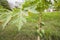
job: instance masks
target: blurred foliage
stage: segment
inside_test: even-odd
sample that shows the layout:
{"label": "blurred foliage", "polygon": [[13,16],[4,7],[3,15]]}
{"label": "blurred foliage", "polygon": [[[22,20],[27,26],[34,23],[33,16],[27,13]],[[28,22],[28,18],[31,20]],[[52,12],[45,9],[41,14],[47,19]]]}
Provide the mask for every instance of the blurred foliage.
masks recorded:
{"label": "blurred foliage", "polygon": [[26,22],[26,20],[21,10],[20,12],[20,9],[13,9],[13,11],[7,11],[5,8],[5,11],[2,7],[0,13],[0,21],[1,25],[3,28],[3,29],[8,26],[13,26],[13,25],[19,28],[18,29],[19,31],[24,22]]}
{"label": "blurred foliage", "polygon": [[43,28],[45,32],[43,39],[46,40],[60,40],[60,12],[58,11],[56,12],[49,12],[43,13],[42,20],[45,24],[45,26],[43,26]]}
{"label": "blurred foliage", "polygon": [[0,5],[4,7],[3,8],[9,9],[10,11],[10,7],[9,4],[7,0],[0,0]]}
{"label": "blurred foliage", "polygon": [[[60,38],[60,35],[59,34],[60,34],[60,30],[59,29],[60,28],[60,14],[59,14],[60,12],[53,12],[51,13],[51,12],[44,13],[44,10],[49,8],[51,5],[54,6],[54,8],[56,8],[57,11],[57,7],[59,9],[60,3],[59,3],[59,0],[56,1],[56,0],[54,0],[55,3],[54,4],[52,4],[51,0],[27,0],[22,4],[22,8],[15,8],[12,11],[8,10],[10,8],[7,6],[8,4],[7,2],[5,2],[5,0],[2,0],[0,1],[0,27],[2,27],[3,30],[7,28],[13,27],[13,28],[18,28],[19,31],[20,31],[20,28],[22,31],[23,29],[27,30],[27,29],[29,29],[33,31],[34,30],[35,31],[41,36],[41,39],[44,39],[44,40],[60,40],[59,38]],[[37,22],[39,22],[40,23],[38,20],[41,20],[39,18],[42,17],[42,20],[43,22],[41,22],[41,24],[39,24],[39,25],[42,25],[42,29],[40,31],[38,30],[39,29],[39,26],[38,25]],[[28,35],[31,35],[29,33],[32,33],[30,32],[28,33]],[[14,29],[14,30],[17,30],[17,29]],[[42,14],[42,16],[40,14]],[[21,29],[22,27],[23,29]],[[32,30],[32,28],[34,29]],[[35,35],[37,35],[36,33]],[[8,8],[6,9],[6,8]],[[24,25],[24,24],[26,24]],[[8,29],[8,30],[10,30]],[[26,33],[27,34],[27,32]],[[24,28],[23,27],[24,27]],[[26,28],[26,29],[25,28]],[[24,31],[25,32],[25,31]],[[35,32],[34,32],[35,33]]]}
{"label": "blurred foliage", "polygon": [[45,10],[43,9],[47,9],[51,4],[51,1],[43,0],[30,0],[26,1],[23,5],[23,8],[27,8],[27,7],[31,9],[33,8],[37,11],[40,12]]}
{"label": "blurred foliage", "polygon": [[54,8],[58,11],[60,11],[60,0],[54,0]]}

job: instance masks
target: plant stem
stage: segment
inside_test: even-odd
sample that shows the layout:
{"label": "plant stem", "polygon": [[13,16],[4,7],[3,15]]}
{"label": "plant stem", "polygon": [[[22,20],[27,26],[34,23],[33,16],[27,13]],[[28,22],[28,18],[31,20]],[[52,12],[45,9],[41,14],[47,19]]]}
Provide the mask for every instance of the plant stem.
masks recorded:
{"label": "plant stem", "polygon": [[[40,27],[38,29],[40,33],[41,27],[41,25],[40,25],[42,17],[42,13],[39,13],[38,25]],[[40,36],[38,34],[38,36],[37,40],[41,40]]]}

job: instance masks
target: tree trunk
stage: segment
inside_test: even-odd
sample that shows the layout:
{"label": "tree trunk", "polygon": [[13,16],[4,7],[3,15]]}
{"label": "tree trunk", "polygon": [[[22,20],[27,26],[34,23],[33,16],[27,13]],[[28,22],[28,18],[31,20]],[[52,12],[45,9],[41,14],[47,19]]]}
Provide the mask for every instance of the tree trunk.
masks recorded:
{"label": "tree trunk", "polygon": [[[38,29],[39,33],[41,29],[41,25],[40,25],[42,17],[42,13],[39,13],[38,25],[39,27]],[[41,40],[40,35],[38,35],[37,40]]]}

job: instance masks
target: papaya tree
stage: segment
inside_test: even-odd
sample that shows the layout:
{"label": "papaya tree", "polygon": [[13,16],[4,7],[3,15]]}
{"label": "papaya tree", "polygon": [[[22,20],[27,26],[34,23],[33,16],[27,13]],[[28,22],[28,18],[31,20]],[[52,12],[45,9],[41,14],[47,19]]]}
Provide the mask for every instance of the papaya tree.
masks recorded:
{"label": "papaya tree", "polygon": [[40,30],[41,32],[42,28],[42,23],[41,18],[42,20],[42,14],[44,11],[44,10],[49,8],[53,6],[54,9],[59,10],[59,5],[60,7],[59,3],[60,5],[59,1],[60,2],[59,0],[27,0],[23,6],[24,9],[27,8],[27,10],[32,9],[36,10],[34,11],[30,10],[33,12],[37,11],[37,12],[39,15],[38,21],[37,22],[38,26],[38,30],[37,28],[38,33],[40,36],[38,36],[38,39],[36,40],[40,40],[41,37],[40,37],[41,35],[39,32]]}
{"label": "papaya tree", "polygon": [[44,12],[44,10],[49,8],[52,3],[51,0],[27,0],[23,6],[24,9],[28,8],[27,9],[27,10],[32,9],[36,10],[34,11],[30,10],[33,12],[37,11],[38,15],[39,15],[38,20],[37,22],[38,26],[37,32],[39,36],[38,36],[37,40],[40,40],[41,39],[41,35],[43,34],[40,33],[42,29],[42,20],[41,22],[42,16],[42,12]]}

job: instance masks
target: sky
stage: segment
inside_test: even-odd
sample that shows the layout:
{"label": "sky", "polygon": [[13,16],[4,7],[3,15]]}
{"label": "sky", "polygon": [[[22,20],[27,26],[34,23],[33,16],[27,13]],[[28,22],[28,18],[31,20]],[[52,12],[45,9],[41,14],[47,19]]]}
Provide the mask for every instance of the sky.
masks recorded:
{"label": "sky", "polygon": [[14,8],[15,6],[19,6],[19,4],[24,2],[24,0],[7,0],[11,8]]}
{"label": "sky", "polygon": [[19,2],[24,2],[24,0],[6,0],[10,3],[15,3],[16,1]]}

